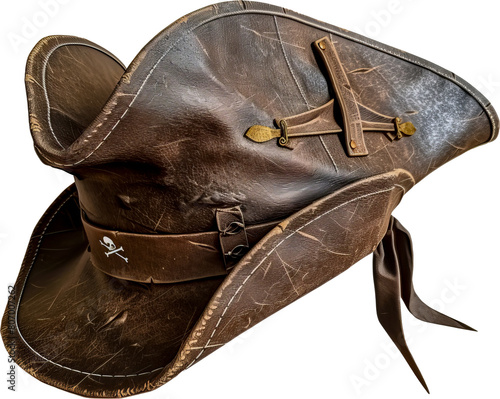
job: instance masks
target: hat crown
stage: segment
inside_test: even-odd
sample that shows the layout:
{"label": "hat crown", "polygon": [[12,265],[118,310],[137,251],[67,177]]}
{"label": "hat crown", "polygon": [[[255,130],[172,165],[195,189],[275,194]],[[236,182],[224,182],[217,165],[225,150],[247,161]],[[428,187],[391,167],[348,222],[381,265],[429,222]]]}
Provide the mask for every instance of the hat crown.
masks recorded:
{"label": "hat crown", "polygon": [[[273,120],[325,106],[332,98],[339,103],[339,93],[331,91],[329,79],[310,45],[319,37],[318,32],[289,38],[298,45],[287,50],[286,58],[277,43],[270,41],[257,48],[249,47],[247,34],[227,36],[214,34],[208,28],[200,27],[199,32],[186,34],[172,44],[167,35],[160,34],[143,49],[126,71],[118,60],[105,50],[85,40],[71,37],[45,38],[33,51],[28,62],[27,77],[32,132],[38,154],[44,162],[75,175],[81,205],[91,222],[118,230],[142,233],[187,233],[206,230],[215,226],[215,209],[240,206],[249,224],[281,219],[351,182],[396,168],[405,168],[418,181],[431,171],[461,153],[490,139],[492,127],[482,103],[448,79],[388,54],[367,53],[340,36],[335,46],[352,90],[361,105],[383,115],[400,115],[416,127],[416,133],[411,137],[392,142],[380,134],[364,134],[369,153],[364,159],[348,156],[340,133],[294,139],[293,151],[271,143],[255,143],[244,135],[254,125],[273,126]],[[369,66],[376,61],[389,62],[397,79],[390,82],[370,73],[350,73],[362,62]],[[288,73],[287,59],[297,63],[297,74]],[[257,23],[276,29],[273,19],[259,19]],[[227,25],[236,24],[230,31],[237,29],[238,19],[227,19]],[[255,66],[255,59],[270,68]],[[336,113],[335,118],[341,126],[343,121]]]}

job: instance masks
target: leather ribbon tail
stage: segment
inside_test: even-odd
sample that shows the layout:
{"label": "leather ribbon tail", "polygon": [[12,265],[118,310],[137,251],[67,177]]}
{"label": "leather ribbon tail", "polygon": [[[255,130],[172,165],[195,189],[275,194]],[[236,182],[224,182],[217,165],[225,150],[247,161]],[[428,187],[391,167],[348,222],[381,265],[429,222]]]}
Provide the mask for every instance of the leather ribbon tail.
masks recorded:
{"label": "leather ribbon tail", "polygon": [[427,322],[475,331],[474,329],[429,307],[419,298],[414,289],[412,281],[413,271],[413,251],[410,233],[399,223],[396,218],[391,217],[387,232],[375,251],[373,259],[373,267],[377,314],[379,321],[404,357],[410,367],[427,392],[429,391],[424,379],[407,345],[404,335],[402,324],[400,298],[404,302],[410,313],[419,319]]}

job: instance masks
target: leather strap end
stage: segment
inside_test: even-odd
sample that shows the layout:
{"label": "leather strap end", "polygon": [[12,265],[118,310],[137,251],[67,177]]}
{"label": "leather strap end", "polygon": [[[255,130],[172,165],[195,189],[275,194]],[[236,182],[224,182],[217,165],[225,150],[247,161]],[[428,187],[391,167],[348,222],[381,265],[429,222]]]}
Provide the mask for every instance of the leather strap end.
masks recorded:
{"label": "leather strap end", "polygon": [[410,233],[392,216],[386,234],[374,252],[373,261],[373,267],[377,315],[381,324],[402,354],[410,367],[425,389],[429,391],[424,379],[407,345],[403,331],[400,302],[401,298],[412,315],[421,320],[432,323],[470,330],[475,330],[470,327],[429,307],[419,298],[414,289],[412,281],[413,273],[413,251]]}

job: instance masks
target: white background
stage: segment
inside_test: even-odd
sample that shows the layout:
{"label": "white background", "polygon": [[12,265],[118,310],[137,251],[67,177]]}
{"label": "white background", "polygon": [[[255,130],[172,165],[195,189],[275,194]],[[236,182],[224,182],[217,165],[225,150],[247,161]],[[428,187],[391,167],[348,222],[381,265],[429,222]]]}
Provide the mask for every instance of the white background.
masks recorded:
{"label": "white background", "polygon": [[[433,399],[499,397],[499,342],[498,297],[500,278],[498,188],[500,165],[499,143],[495,142],[469,152],[434,172],[407,194],[394,214],[412,233],[416,255],[415,286],[421,297],[440,310],[478,329],[476,333],[414,322],[405,312],[405,328],[412,352],[428,383]],[[145,395],[150,398],[288,398],[428,398],[401,356],[387,354],[383,346],[391,343],[376,318],[370,258],[366,258],[340,276],[266,320],[159,389]],[[65,0],[52,15],[44,19],[42,2],[30,0],[16,1],[3,1],[0,13],[1,44],[0,217],[0,305],[2,313],[7,300],[7,286],[15,281],[32,229],[49,204],[72,180],[71,176],[42,164],[35,154],[30,136],[24,86],[24,66],[29,52],[40,38],[54,34],[69,34],[84,37],[111,51],[127,65],[150,39],[169,24],[189,12],[209,4],[207,0],[161,1],[88,1]],[[454,72],[480,89],[495,106],[500,107],[500,65],[498,25],[498,8],[493,1],[476,0],[468,2],[412,0],[352,1],[318,0],[277,2],[268,1],[362,34],[430,60]],[[20,399],[34,397],[69,398],[70,394],[41,383],[20,370],[15,394],[7,391],[7,351],[0,351],[0,392]],[[39,23],[35,31],[23,36],[22,29],[27,20]],[[9,38],[19,35],[24,42],[13,45]]]}

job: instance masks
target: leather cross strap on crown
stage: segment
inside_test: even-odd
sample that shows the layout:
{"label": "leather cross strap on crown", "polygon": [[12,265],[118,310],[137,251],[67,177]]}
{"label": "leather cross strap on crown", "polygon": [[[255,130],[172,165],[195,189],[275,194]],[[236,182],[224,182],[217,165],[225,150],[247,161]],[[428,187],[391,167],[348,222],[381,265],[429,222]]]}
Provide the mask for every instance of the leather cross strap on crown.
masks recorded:
{"label": "leather cross strap on crown", "polygon": [[245,136],[255,142],[265,142],[278,137],[278,144],[283,147],[290,148],[288,144],[291,138],[320,135],[325,134],[344,133],[345,148],[348,156],[365,156],[369,154],[365,143],[363,133],[368,132],[385,133],[390,140],[398,140],[405,136],[411,136],[417,130],[411,122],[403,123],[401,117],[391,117],[377,112],[358,102],[342,64],[337,51],[333,43],[327,36],[314,42],[314,46],[318,51],[326,68],[329,80],[338,102],[343,121],[343,129],[336,121],[334,115],[334,98],[321,107],[296,115],[282,118],[277,118],[273,121],[279,128],[275,129],[259,125],[254,125],[247,130]]}

